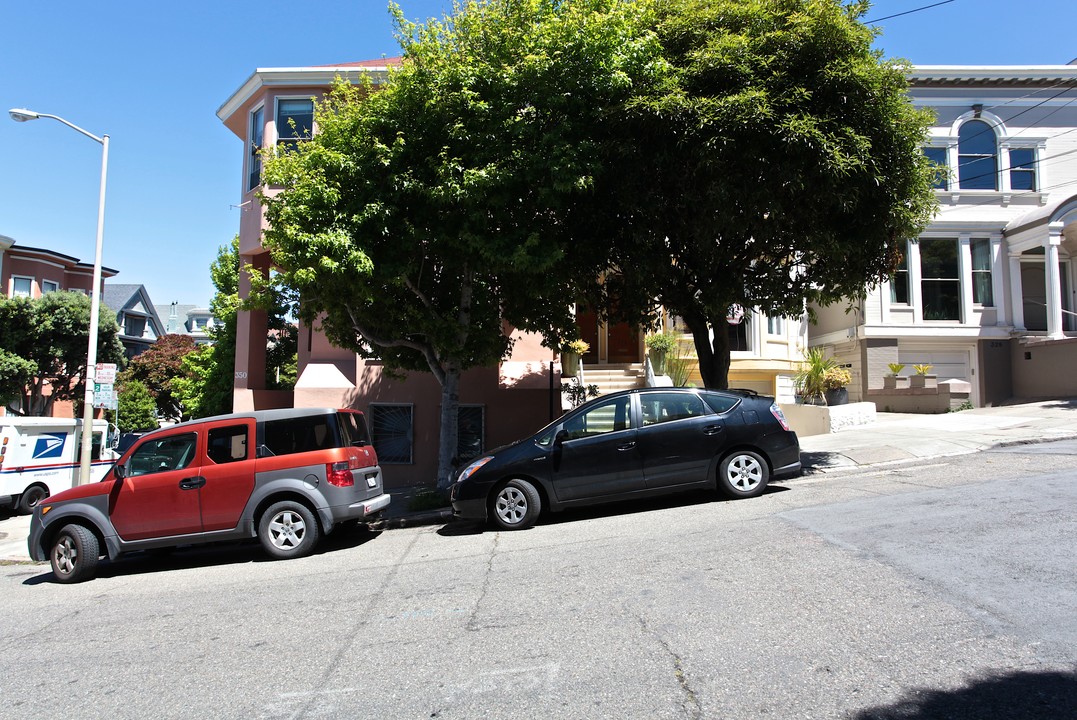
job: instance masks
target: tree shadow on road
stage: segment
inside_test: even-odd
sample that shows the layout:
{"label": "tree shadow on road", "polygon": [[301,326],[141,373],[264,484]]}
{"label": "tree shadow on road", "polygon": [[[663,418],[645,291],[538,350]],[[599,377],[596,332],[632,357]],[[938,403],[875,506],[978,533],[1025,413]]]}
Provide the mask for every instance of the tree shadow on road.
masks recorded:
{"label": "tree shadow on road", "polygon": [[[204,544],[135,552],[122,556],[114,561],[103,559],[97,567],[95,577],[105,578],[165,572],[173,570],[267,562],[274,562],[255,540]],[[347,523],[336,527],[332,533],[323,537],[311,555],[315,556],[358,547],[369,542],[380,535],[380,531],[373,531],[360,524]],[[50,566],[44,563],[42,573],[37,573],[23,581],[23,585],[35,585],[43,583],[55,582]]]}
{"label": "tree shadow on road", "polygon": [[974,679],[967,686],[954,690],[941,690],[914,688],[906,691],[905,697],[891,705],[864,709],[849,717],[855,720],[977,720],[981,719],[1002,720],[1041,720],[1077,717],[1077,673],[1057,671],[1016,671]]}

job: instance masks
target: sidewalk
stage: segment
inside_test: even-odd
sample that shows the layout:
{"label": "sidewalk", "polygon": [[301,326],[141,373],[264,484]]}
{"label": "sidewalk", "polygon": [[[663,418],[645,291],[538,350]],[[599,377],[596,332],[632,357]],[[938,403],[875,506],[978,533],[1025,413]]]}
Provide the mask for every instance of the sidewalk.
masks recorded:
{"label": "sidewalk", "polygon": [[[800,438],[802,462],[805,474],[827,473],[879,464],[912,461],[977,452],[996,446],[1037,443],[1077,437],[1077,398],[1023,403],[937,415],[878,413],[876,422],[830,434]],[[393,501],[375,528],[387,529],[446,523],[452,518],[449,508],[415,511],[409,509],[414,496],[423,488],[406,487],[390,491]],[[29,561],[26,544],[30,516],[0,517],[0,561]]]}

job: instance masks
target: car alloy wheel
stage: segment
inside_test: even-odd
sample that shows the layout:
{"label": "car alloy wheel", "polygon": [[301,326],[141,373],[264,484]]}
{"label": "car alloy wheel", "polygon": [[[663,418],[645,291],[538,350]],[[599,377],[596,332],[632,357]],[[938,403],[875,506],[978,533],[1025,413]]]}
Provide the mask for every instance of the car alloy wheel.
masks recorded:
{"label": "car alloy wheel", "polygon": [[263,547],[269,555],[279,559],[301,557],[312,552],[320,537],[320,531],[313,513],[305,506],[297,502],[283,501],[272,505],[263,515],[259,525],[259,538]]}
{"label": "car alloy wheel", "polygon": [[524,480],[518,479],[512,479],[503,485],[495,494],[492,501],[492,514],[494,523],[501,528],[508,530],[525,529],[534,525],[541,510],[541,502],[538,492],[532,484]]}
{"label": "car alloy wheel", "polygon": [[765,460],[755,452],[744,450],[735,452],[723,460],[719,469],[719,485],[725,494],[734,498],[754,497],[762,493],[765,488],[769,478],[769,468]]}

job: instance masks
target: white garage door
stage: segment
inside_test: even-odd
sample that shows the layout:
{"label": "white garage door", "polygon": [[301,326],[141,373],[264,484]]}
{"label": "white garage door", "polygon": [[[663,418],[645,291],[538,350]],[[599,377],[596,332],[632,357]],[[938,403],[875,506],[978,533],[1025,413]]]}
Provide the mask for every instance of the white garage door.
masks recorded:
{"label": "white garage door", "polygon": [[970,351],[966,349],[956,349],[942,350],[937,347],[925,346],[907,346],[899,343],[899,362],[906,365],[903,375],[914,374],[913,365],[924,364],[932,365],[931,373],[937,375],[939,380],[958,379],[972,383],[972,379],[970,367]]}

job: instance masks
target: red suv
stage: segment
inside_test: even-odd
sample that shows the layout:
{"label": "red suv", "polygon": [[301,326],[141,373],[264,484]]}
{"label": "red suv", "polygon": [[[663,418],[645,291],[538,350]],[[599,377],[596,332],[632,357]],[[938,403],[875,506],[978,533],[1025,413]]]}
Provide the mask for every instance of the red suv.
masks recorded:
{"label": "red suv", "polygon": [[327,409],[290,409],[249,412],[201,419],[158,430],[139,438],[99,483],[78,486],[48,498],[34,510],[28,542],[30,556],[39,562],[49,558],[56,579],[67,584],[91,578],[102,553],[113,559],[128,552],[190,544],[257,537],[268,554],[276,558],[301,557],[312,552],[322,535],[346,520],[371,521],[389,504],[375,451],[369,442],[364,416],[356,411]]}

